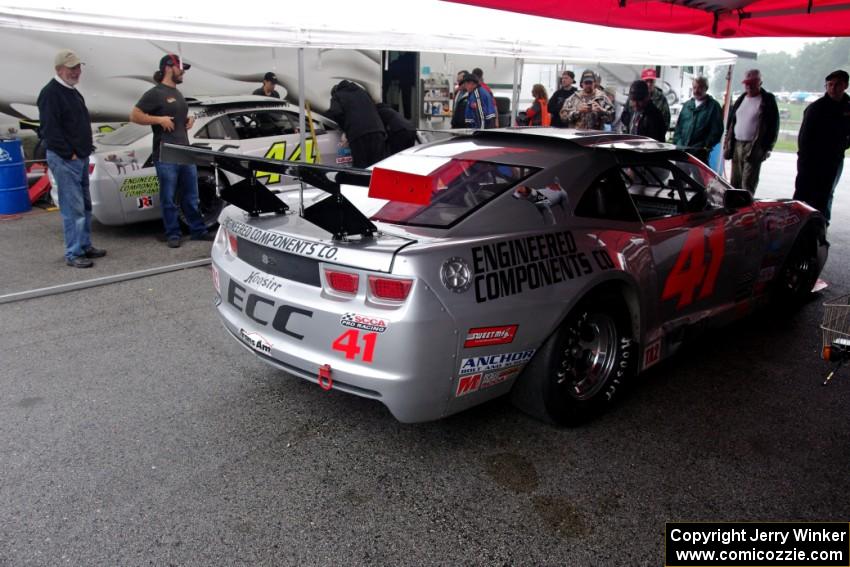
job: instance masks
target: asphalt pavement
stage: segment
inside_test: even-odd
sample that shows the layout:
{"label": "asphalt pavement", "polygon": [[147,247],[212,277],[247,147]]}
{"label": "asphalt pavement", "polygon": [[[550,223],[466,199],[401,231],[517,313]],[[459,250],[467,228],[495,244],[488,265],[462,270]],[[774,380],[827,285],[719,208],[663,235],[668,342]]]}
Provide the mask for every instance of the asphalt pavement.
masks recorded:
{"label": "asphalt pavement", "polygon": [[[0,305],[0,566],[49,565],[660,565],[666,521],[850,520],[850,368],[826,387],[819,385],[830,367],[818,358],[823,301],[850,292],[850,189],[847,177],[839,187],[830,234],[830,258],[823,276],[830,286],[797,311],[778,306],[702,338],[640,378],[635,388],[601,419],[578,429],[558,429],[532,420],[501,399],[434,423],[401,425],[379,403],[319,388],[266,366],[227,335],[214,314],[209,268],[196,268],[64,294]],[[58,213],[39,212],[0,222],[0,294],[202,257],[210,244],[193,242],[173,251],[158,240],[159,224],[121,228],[95,227],[95,244],[109,248],[109,255],[88,271],[63,266]],[[791,196],[795,156],[776,154],[765,164],[759,196]]]}

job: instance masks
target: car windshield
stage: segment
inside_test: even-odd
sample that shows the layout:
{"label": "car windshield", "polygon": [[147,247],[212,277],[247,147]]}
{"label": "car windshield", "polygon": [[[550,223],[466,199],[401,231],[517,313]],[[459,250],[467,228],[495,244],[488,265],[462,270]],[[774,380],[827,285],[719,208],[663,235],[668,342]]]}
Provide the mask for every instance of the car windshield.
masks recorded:
{"label": "car windshield", "polygon": [[123,146],[131,144],[137,141],[147,134],[151,133],[151,127],[129,123],[97,139],[98,144],[105,145],[119,145]]}
{"label": "car windshield", "polygon": [[[403,168],[408,171],[419,170],[416,174],[408,174],[392,171],[385,175],[377,175],[373,171],[373,182],[370,188],[370,196],[390,199],[372,216],[372,220],[402,225],[443,228],[451,227],[488,202],[512,188],[535,172],[535,168],[468,159],[439,159],[435,168],[426,167],[427,173],[421,167]],[[418,194],[414,199],[409,197],[410,190],[407,184],[412,177],[416,183]],[[394,179],[398,187],[374,187],[376,185],[392,183]],[[404,181],[397,181],[395,176],[401,175]]]}

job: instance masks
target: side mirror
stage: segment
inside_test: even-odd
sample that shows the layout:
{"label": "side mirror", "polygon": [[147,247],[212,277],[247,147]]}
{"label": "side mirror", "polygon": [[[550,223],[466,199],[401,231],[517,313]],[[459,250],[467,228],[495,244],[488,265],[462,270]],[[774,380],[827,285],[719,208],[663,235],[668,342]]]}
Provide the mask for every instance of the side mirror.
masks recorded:
{"label": "side mirror", "polygon": [[724,206],[728,209],[738,209],[750,206],[753,204],[753,196],[749,191],[741,189],[726,189],[724,196]]}

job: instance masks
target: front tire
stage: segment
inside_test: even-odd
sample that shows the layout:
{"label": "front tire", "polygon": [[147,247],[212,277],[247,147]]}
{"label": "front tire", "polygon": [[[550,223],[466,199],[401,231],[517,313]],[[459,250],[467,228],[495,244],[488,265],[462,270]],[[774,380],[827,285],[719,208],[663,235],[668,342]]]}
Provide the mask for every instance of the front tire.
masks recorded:
{"label": "front tire", "polygon": [[604,412],[636,372],[636,345],[630,329],[628,312],[617,297],[598,295],[579,304],[547,341],[526,369],[512,391],[512,401],[520,409],[541,420],[554,424],[573,426],[582,424]]}
{"label": "front tire", "polygon": [[807,299],[815,285],[820,274],[822,264],[819,258],[818,251],[821,237],[816,228],[810,225],[802,230],[795,241],[775,282],[774,296],[778,302],[792,302],[801,303]]}

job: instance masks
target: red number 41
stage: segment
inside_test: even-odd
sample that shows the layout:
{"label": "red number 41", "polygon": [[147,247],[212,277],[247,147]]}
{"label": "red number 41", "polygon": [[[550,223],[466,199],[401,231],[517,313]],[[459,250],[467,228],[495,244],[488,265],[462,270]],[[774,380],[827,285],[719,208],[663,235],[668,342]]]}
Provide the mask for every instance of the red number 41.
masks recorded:
{"label": "red number 41", "polygon": [[[334,340],[332,344],[332,348],[344,353],[346,359],[355,359],[361,353],[361,349],[358,345],[360,337],[359,331],[351,329],[347,331]],[[377,338],[377,333],[364,333],[362,337],[363,344],[362,355],[363,362],[370,363],[373,361],[373,356]]]}
{"label": "red number 41", "polygon": [[[701,287],[698,299],[704,299],[712,295],[724,254],[725,249],[724,228],[723,221],[719,220],[708,232],[702,228],[691,229],[688,233],[687,239],[665,283],[662,295],[662,300],[667,300],[680,296],[675,309],[679,310],[693,303],[697,287]],[[707,269],[705,263],[706,248],[708,248],[711,256]],[[708,240],[706,246],[706,235]]]}

